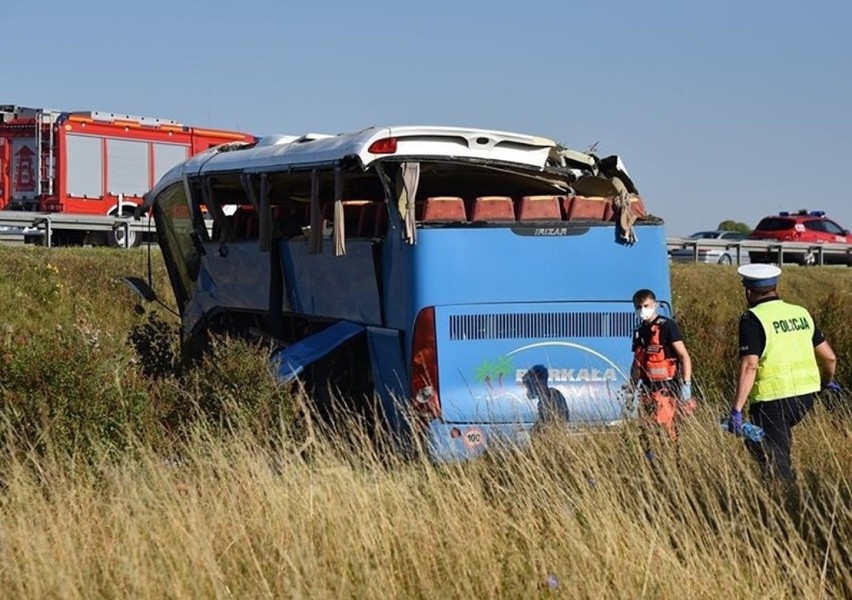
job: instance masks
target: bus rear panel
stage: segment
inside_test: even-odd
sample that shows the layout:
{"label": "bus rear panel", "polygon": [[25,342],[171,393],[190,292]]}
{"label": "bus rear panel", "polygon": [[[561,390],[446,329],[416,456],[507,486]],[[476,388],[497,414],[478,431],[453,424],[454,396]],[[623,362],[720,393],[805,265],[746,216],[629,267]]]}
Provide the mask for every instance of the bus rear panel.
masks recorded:
{"label": "bus rear panel", "polygon": [[[417,245],[411,248],[415,312],[434,311],[436,376],[430,432],[432,450],[437,458],[456,458],[478,453],[495,441],[524,441],[538,418],[537,401],[528,398],[521,378],[533,365],[543,365],[548,371],[548,386],[558,389],[568,402],[569,428],[615,425],[634,415],[624,396],[632,359],[631,336],[637,324],[631,299],[634,291],[645,286],[654,289],[662,300],[670,298],[664,233],[661,226],[640,227],[638,243],[628,247],[613,243],[614,226],[602,224],[561,226],[561,235],[535,235],[537,227],[520,224],[510,226],[420,230]],[[411,357],[412,372],[419,368],[415,355]],[[415,401],[420,390],[411,389]]]}

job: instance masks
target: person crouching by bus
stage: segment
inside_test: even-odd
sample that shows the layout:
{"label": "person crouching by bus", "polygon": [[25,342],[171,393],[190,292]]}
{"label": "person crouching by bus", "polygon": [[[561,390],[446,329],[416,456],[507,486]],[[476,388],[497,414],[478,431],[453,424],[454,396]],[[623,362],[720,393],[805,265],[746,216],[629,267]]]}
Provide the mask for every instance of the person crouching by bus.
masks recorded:
{"label": "person crouching by bus", "polygon": [[[692,365],[690,356],[683,341],[678,325],[674,320],[658,314],[655,293],[648,289],[640,289],[633,296],[634,309],[641,321],[633,336],[633,347],[634,359],[631,371],[631,385],[635,390],[640,385],[639,400],[640,422],[645,430],[662,428],[673,441],[678,439],[678,422],[681,416],[692,414],[696,406],[691,387]],[[650,456],[650,448],[646,446],[645,451]]]}
{"label": "person crouching by bus", "polygon": [[548,370],[544,365],[538,364],[531,367],[523,376],[522,380],[527,396],[530,400],[537,399],[538,424],[547,425],[558,423],[567,423],[569,419],[569,412],[566,400],[563,395],[558,389],[548,386]]}

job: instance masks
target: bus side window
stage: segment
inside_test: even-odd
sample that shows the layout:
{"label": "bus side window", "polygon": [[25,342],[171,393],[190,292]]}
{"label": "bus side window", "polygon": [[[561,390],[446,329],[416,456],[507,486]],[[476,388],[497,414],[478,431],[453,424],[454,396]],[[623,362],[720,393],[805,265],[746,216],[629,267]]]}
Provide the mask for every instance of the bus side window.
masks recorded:
{"label": "bus side window", "polygon": [[386,203],[380,202],[376,211],[376,219],[374,231],[374,238],[383,238],[387,236],[388,222],[388,209]]}
{"label": "bus side window", "polygon": [[288,239],[302,234],[302,228],[310,224],[310,205],[300,202],[286,202],[288,203],[276,205],[272,207],[272,217],[275,224],[276,236]]}
{"label": "bus side window", "polygon": [[369,238],[374,237],[377,220],[377,215],[379,208],[379,204],[375,202],[371,202],[362,208],[359,218],[356,237]]}
{"label": "bus side window", "polygon": [[[366,233],[368,214],[364,215],[365,210],[371,211],[370,206],[376,203],[370,200],[342,200],[345,234],[346,238],[363,237],[371,237],[372,233],[366,236],[361,234]],[[334,216],[334,204],[329,204],[324,207],[323,216],[328,223],[329,227],[333,226]]]}
{"label": "bus side window", "polygon": [[[387,209],[384,201],[370,201],[362,206],[358,218],[357,227],[353,229],[354,235],[360,238],[384,238],[387,227]],[[347,223],[347,233],[349,230]]]}
{"label": "bus side window", "polygon": [[249,207],[241,206],[234,214],[231,218],[235,241],[254,239],[258,237],[259,222],[253,207]]}
{"label": "bus side window", "polygon": [[343,201],[345,229],[346,237],[357,237],[359,232],[358,228],[360,221],[360,217],[364,207],[368,205],[371,201],[354,200],[356,201]]}
{"label": "bus side window", "polygon": [[255,211],[250,211],[248,217],[248,221],[246,229],[246,239],[258,239],[259,233],[259,217]]}

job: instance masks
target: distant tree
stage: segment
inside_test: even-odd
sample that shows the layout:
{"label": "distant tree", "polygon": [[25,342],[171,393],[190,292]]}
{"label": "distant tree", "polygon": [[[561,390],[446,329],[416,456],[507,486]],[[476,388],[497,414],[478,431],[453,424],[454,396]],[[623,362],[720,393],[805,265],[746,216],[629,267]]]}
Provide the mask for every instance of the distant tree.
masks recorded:
{"label": "distant tree", "polygon": [[732,220],[725,220],[718,224],[717,229],[725,231],[733,231],[742,233],[748,235],[753,231],[747,224],[740,222]]}

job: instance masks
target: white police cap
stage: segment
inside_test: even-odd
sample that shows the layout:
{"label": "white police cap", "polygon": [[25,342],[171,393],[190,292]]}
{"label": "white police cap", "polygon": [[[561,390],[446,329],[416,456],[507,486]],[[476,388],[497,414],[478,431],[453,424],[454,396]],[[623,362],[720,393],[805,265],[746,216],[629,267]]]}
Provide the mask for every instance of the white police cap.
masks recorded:
{"label": "white police cap", "polygon": [[766,264],[750,264],[739,267],[737,271],[742,278],[743,285],[748,288],[753,288],[768,287],[777,285],[778,279],[782,272],[780,268],[774,265]]}

